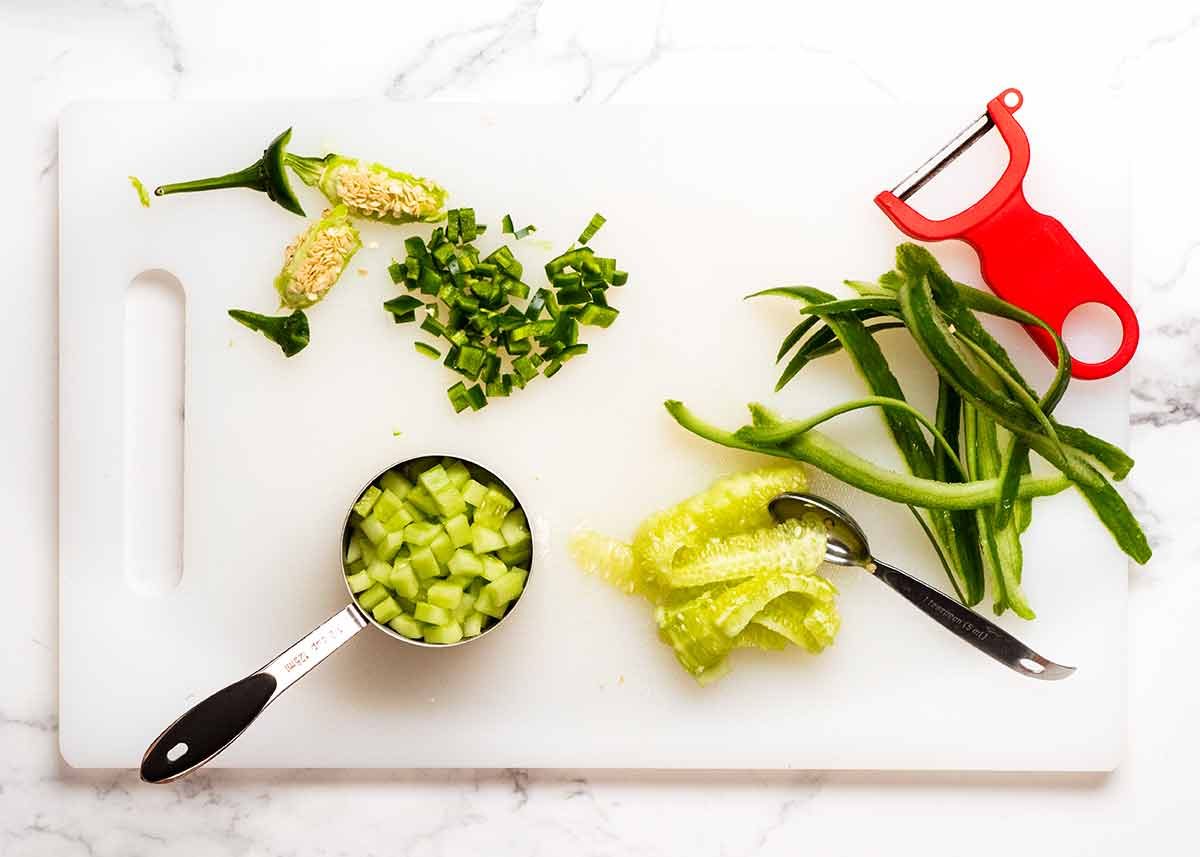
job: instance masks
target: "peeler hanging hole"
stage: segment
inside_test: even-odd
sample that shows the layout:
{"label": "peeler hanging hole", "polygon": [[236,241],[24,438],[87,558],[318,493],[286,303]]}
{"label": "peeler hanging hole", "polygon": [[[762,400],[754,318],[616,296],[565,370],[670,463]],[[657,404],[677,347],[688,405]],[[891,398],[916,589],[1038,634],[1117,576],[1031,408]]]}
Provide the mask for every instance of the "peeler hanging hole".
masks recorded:
{"label": "peeler hanging hole", "polygon": [[1008,89],[1001,96],[1002,103],[1011,111],[1019,109],[1023,102],[1023,97],[1019,90],[1015,89]]}
{"label": "peeler hanging hole", "polygon": [[1113,356],[1121,345],[1123,334],[1121,321],[1114,310],[1102,303],[1089,302],[1075,306],[1063,321],[1061,334],[1069,352],[1074,359],[1088,363],[1100,363]]}

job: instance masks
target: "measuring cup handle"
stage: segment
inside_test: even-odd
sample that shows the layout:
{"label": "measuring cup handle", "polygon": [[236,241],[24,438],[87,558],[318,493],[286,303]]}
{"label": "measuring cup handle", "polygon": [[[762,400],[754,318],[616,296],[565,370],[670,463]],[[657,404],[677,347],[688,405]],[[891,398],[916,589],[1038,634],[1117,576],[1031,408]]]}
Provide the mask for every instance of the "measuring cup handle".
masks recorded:
{"label": "measuring cup handle", "polygon": [[260,670],[214,693],[181,716],[154,740],[144,754],[140,768],[141,780],[151,783],[167,783],[184,775],[207,763],[239,737],[271,702],[366,626],[369,622],[356,605],[350,604],[290,647]]}
{"label": "measuring cup handle", "polygon": [[974,647],[1013,670],[1028,677],[1045,680],[1057,680],[1069,677],[1075,670],[1052,662],[1038,654],[1010,634],[979,614],[938,590],[898,569],[875,559],[874,575],[948,630]]}

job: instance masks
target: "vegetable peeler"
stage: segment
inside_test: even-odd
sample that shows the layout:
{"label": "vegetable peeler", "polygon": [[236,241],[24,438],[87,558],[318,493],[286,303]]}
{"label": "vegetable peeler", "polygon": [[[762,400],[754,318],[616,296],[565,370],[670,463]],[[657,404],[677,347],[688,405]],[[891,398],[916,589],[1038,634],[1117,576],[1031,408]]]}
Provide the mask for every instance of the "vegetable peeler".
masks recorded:
{"label": "vegetable peeler", "polygon": [[[988,102],[985,111],[923,165],[890,190],[876,195],[875,202],[899,229],[921,241],[965,240],[979,255],[983,280],[1002,298],[1040,317],[1061,335],[1065,318],[1079,305],[1098,302],[1113,311],[1121,322],[1122,338],[1116,352],[1098,364],[1072,360],[1072,376],[1082,379],[1100,379],[1116,373],[1130,361],[1137,347],[1140,329],[1133,309],[1059,221],[1032,208],[1024,197],[1022,184],[1029,165],[1030,149],[1026,134],[1013,115],[1024,104],[1021,91],[1010,87]],[[996,184],[984,197],[960,213],[939,221],[925,218],[906,203],[910,197],[995,126],[1009,149],[1009,164]],[[1057,361],[1054,340],[1043,330],[1027,326],[1028,333],[1052,362]]]}

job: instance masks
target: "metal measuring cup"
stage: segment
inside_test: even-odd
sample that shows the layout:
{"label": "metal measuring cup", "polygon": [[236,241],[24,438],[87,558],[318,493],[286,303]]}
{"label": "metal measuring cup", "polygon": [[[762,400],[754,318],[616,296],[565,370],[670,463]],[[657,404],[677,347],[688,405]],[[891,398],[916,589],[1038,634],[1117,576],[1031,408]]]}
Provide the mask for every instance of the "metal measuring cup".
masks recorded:
{"label": "metal measuring cup", "polygon": [[[337,564],[351,602],[255,672],[214,693],[190,709],[170,725],[150,744],[143,757],[140,768],[141,780],[150,783],[168,783],[208,763],[242,734],[266,708],[289,688],[362,630],[370,625],[402,643],[432,649],[460,646],[486,637],[511,616],[524,594],[511,604],[503,616],[478,635],[448,644],[434,644],[406,637],[377,621],[357,604],[344,572],[343,561],[352,531],[351,518],[354,504],[367,488],[389,470],[423,462],[437,463],[443,456],[419,456],[398,463],[378,472],[355,493],[343,521]],[[466,465],[486,473],[496,482],[507,487],[507,483],[489,470],[459,456],[454,456]],[[533,573],[533,561],[531,556],[529,572]]]}

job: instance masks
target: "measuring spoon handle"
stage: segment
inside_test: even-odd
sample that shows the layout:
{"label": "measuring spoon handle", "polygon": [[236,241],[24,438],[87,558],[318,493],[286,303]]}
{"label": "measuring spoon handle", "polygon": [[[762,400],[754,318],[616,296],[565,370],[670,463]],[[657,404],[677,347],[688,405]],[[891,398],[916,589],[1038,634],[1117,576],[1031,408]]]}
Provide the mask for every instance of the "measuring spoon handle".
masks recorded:
{"label": "measuring spoon handle", "polygon": [[944,627],[979,650],[1013,670],[1028,677],[1044,680],[1058,680],[1066,678],[1075,672],[1075,668],[1057,664],[1039,655],[1016,638],[986,618],[938,590],[895,567],[873,559],[875,567],[874,575]]}
{"label": "measuring spoon handle", "polygon": [[183,714],[152,742],[143,757],[140,769],[141,780],[150,783],[167,783],[195,770],[210,761],[242,734],[270,703],[366,626],[369,622],[356,605],[350,604],[298,641],[261,669],[216,692]]}

